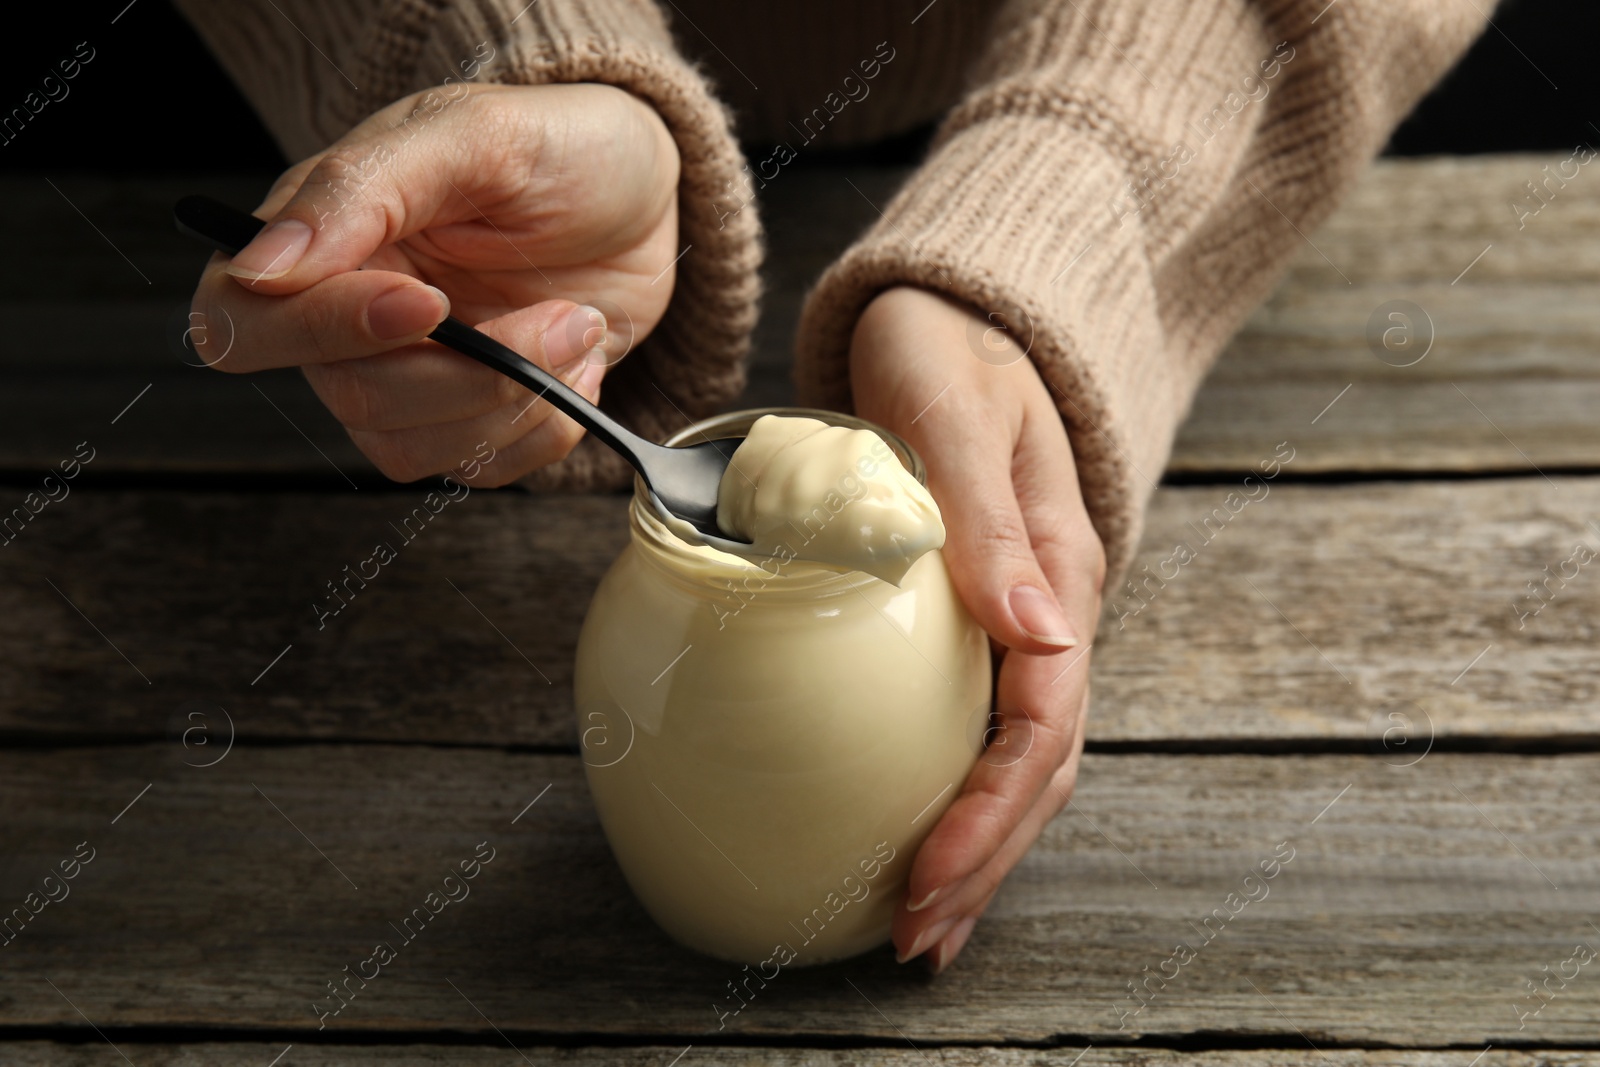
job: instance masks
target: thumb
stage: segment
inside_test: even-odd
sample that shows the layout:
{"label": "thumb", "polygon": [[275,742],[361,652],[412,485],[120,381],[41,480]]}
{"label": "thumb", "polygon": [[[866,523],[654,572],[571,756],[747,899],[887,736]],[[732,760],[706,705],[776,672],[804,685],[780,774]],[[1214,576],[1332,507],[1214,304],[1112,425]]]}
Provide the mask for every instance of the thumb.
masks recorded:
{"label": "thumb", "polygon": [[262,207],[275,208],[262,230],[223,267],[253,291],[276,295],[298,292],[336,274],[360,268],[384,247],[433,226],[476,218],[466,189],[476,189],[477,153],[457,137],[452,152],[444,121],[416,132],[389,129],[375,135],[359,132],[285,175]]}
{"label": "thumb", "polygon": [[[1000,440],[979,448],[963,448],[951,454],[928,458],[930,487],[935,499],[945,503],[942,509],[947,534],[944,552],[954,584],[965,605],[988,634],[1006,647],[1028,654],[1049,655],[1079,645],[1080,637],[1064,612],[1037,559],[1009,473],[1013,464],[1008,441]],[[1002,448],[1006,454],[987,454]]]}

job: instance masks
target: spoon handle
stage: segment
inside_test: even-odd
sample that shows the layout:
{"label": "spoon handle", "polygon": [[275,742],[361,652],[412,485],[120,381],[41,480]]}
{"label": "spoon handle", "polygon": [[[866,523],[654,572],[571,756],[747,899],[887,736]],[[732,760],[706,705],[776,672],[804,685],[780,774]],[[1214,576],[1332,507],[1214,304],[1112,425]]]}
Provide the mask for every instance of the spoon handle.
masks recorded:
{"label": "spoon handle", "polygon": [[[643,452],[655,447],[631,432],[546,371],[503,344],[454,317],[447,317],[428,337],[433,340],[502,373],[533,390],[538,398],[544,398],[626,459],[637,470],[644,474]],[[175,205],[174,216],[179,231],[232,256],[242,249],[266,225],[261,219],[207,196],[186,196]]]}

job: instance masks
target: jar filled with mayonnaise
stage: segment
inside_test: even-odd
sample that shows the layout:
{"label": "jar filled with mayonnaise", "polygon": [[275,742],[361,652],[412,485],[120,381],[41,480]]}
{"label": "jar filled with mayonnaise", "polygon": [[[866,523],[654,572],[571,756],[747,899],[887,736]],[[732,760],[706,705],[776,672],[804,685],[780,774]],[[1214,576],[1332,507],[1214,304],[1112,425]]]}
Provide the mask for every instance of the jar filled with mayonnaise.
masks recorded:
{"label": "jar filled with mayonnaise", "polygon": [[[845,470],[800,471],[805,493],[787,495],[789,550],[746,556],[714,549],[668,527],[638,482],[629,512],[631,540],[600,582],[581,631],[575,673],[577,725],[589,786],[613,854],[638,899],[667,934],[693,949],[734,962],[777,967],[839,960],[885,943],[917,849],[956,796],[980,753],[989,721],[991,669],[988,639],[961,603],[939,550],[922,551],[909,566],[872,566],[882,577],[815,559],[811,548],[896,527],[895,495],[872,494],[887,475],[901,480],[938,522],[919,457],[898,437],[850,416],[801,408],[728,413],[687,427],[667,444],[744,437],[763,415],[786,433],[802,418],[872,434]],[[852,511],[853,502],[877,499],[877,513]]]}

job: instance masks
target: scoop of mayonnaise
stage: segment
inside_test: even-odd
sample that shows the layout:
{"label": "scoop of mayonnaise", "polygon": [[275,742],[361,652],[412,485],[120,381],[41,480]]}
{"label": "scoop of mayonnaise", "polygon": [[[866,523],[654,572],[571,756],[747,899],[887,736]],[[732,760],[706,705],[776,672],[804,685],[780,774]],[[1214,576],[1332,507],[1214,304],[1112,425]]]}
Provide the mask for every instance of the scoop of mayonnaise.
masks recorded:
{"label": "scoop of mayonnaise", "polygon": [[812,418],[766,415],[758,418],[733,456],[720,484],[717,525],[729,538],[751,542],[751,554],[801,559],[847,570],[860,570],[897,586],[919,557],[944,545],[945,532],[938,507],[927,490],[906,469],[881,437],[869,430],[832,426]]}

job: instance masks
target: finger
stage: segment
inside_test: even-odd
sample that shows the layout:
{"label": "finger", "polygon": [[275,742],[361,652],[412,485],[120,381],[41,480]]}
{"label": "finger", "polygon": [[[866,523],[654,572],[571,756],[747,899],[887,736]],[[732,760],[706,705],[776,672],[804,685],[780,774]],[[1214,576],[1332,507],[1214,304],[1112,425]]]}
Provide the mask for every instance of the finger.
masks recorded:
{"label": "finger", "polygon": [[1005,646],[1027,653],[1046,654],[1077,646],[1081,638],[1066,616],[1034,553],[1027,524],[1012,484],[1013,438],[1000,427],[990,425],[975,397],[973,403],[938,404],[916,424],[914,445],[925,459],[930,490],[941,506],[946,532],[944,553],[960,597],[984,630]]}
{"label": "finger", "polygon": [[[474,483],[487,486],[503,485],[566,456],[582,437],[583,428],[564,414],[550,413],[547,401],[508,404],[488,414],[454,422],[390,431],[348,431],[353,442],[388,477],[401,483],[452,471],[485,440],[498,451],[494,461],[483,465],[483,480]],[[605,367],[579,360],[566,371],[566,383],[592,403],[597,403]],[[528,429],[531,408],[546,408],[546,416]]]}
{"label": "finger", "polygon": [[940,970],[952,960],[967,936],[959,931],[964,918],[975,918],[983,912],[1004,879],[1027,852],[1042,831],[1069,801],[1081,758],[1083,739],[1083,715],[1078,716],[1068,757],[1052,774],[1046,787],[1003,844],[980,870],[924,911],[912,912],[903,906],[895,912],[893,940],[900,949],[896,959],[905,962],[948,942],[957,943],[944,949],[940,959],[929,959]]}
{"label": "finger", "polygon": [[933,944],[924,957],[932,974],[936,975],[942,973],[954,961],[966,944],[979,919],[985,911],[994,894],[992,891],[980,904],[951,928],[950,932]]}
{"label": "finger", "polygon": [[[462,370],[473,369],[480,394],[470,385],[453,394],[453,402],[475,412],[453,420],[433,420],[425,414],[437,397],[422,391],[401,389],[398,399],[389,390],[362,385],[360,377],[330,377],[310,367],[308,377],[321,378],[323,399],[350,429],[351,440],[389,478],[407,482],[454,469],[483,440],[505,453],[504,459],[489,468],[485,484],[500,485],[566,456],[582,436],[582,427],[564,415],[553,417],[554,408],[520,385],[461,356]],[[596,309],[553,300],[482,323],[478,328],[550,371],[595,404],[604,372],[605,319]],[[405,416],[422,412],[425,422],[411,425]]]}
{"label": "finger", "polygon": [[1074,456],[1063,423],[1042,386],[1025,405],[1012,478],[1015,494],[1026,519],[1031,546],[1069,620],[1079,634],[1092,638],[1098,623],[1106,564],[1104,548],[1083,501]]}
{"label": "finger", "polygon": [[[1091,644],[1048,658],[1010,652],[1000,661],[995,707],[1004,731],[981,758],[960,795],[920,849],[911,873],[908,900],[920,912],[942,897],[944,902],[914,927],[919,931],[953,913],[964,881],[989,864],[1016,836],[1016,827],[1044,793],[1056,769],[1076,757],[1086,712]],[[1054,588],[1061,589],[1077,632],[1094,633],[1105,556],[1076,492],[1070,456],[1060,424],[1046,404],[1042,412],[1028,411],[1034,425],[1024,427],[1017,453],[1023,462],[1016,479],[1019,494],[1027,503],[1031,543]]]}
{"label": "finger", "polygon": [[[532,472],[566,458],[583,438],[585,430],[571,418],[550,407],[547,402],[539,401],[534,409],[547,409],[548,415],[532,430],[523,435],[506,448],[507,461],[498,468],[484,484],[494,486],[510,484]],[[593,404],[599,404],[605,368],[598,364],[579,364],[582,368],[580,374],[568,384]],[[527,406],[521,410],[526,419]]]}
{"label": "finger", "polygon": [[[320,399],[348,430],[389,431],[456,422],[492,413],[507,405],[527,406],[535,394],[524,385],[498,371],[436,344],[427,341],[373,356],[305,367],[306,376]],[[595,309],[562,300],[539,303],[479,324],[477,328],[560,378],[580,362],[605,363],[606,318]],[[525,431],[537,426],[551,412],[550,404],[538,404],[520,420]]]}
{"label": "finger", "polygon": [[[488,235],[504,238],[501,254],[509,271],[527,266],[530,250],[553,255],[547,262],[581,262],[624,248],[660,215],[661,201],[677,184],[657,180],[655,166],[637,166],[642,146],[663,140],[676,159],[670,136],[652,112],[626,93],[596,94],[592,87],[541,86],[540,107],[527,106],[527,87],[484,86],[465,90],[423,121],[394,121],[417,116],[416,100],[440,93],[418,94],[373,116],[321,156],[259,234],[224,267],[241,283],[260,292],[293,293],[336,273],[357,269],[382,248],[428,230],[449,246]],[[505,224],[485,227],[488,216]]]}
{"label": "finger", "polygon": [[[962,791],[919,850],[908,885],[909,910],[922,910],[985,866],[1009,838],[1069,754],[1083,700],[1082,687],[1076,680],[1057,686],[1086,655],[1086,647],[1038,657],[1012,648],[1001,661],[995,707],[1010,742],[1004,758],[986,754],[973,769]],[[1030,563],[1046,589],[1070,589],[1090,581],[1082,576],[1093,564],[1078,566],[1073,554],[1079,535],[1058,532],[1063,528],[1089,527],[1074,485],[1064,434],[1057,441],[1042,432],[1037,439],[1019,442],[1019,465],[1033,464],[1044,472],[1031,475],[1049,483],[1035,489],[1024,479],[1030,507],[1025,518],[1009,477],[996,478],[1003,487],[970,488],[959,497],[967,502],[986,493],[1013,510],[1023,544],[1011,562],[999,562],[979,551],[983,542],[962,525],[972,510],[954,511],[945,548],[956,583],[988,569],[990,584],[1012,578]],[[1075,633],[1093,633],[1095,591],[1069,593],[1078,617],[1070,618],[1060,608],[1063,628]],[[982,588],[962,594],[969,606],[984,595]],[[975,443],[954,461],[960,463],[983,445]],[[1036,542],[1043,551],[1048,573],[1033,550]],[[990,626],[981,610],[973,609],[981,624]],[[993,619],[998,605],[991,599],[988,618]],[[1086,660],[1075,678],[1086,678]]]}
{"label": "finger", "polygon": [[[1070,754],[1080,744],[1087,705],[1091,643],[1043,664],[1036,658],[1010,653],[1000,662],[996,707],[1002,730],[982,759],[1001,769],[1015,763],[1023,772],[1015,781],[976,782],[978,801],[955,814],[950,827],[937,827],[926,851],[924,875],[930,878],[929,891],[965,870],[992,862],[986,857],[1014,832],[1009,824],[1029,795],[1049,793],[1037,784],[1053,763],[1026,765],[1017,754],[1049,753],[1061,734],[1054,728],[1062,715],[1072,736],[1064,753],[1057,747],[1055,761],[1077,758]],[[1098,618],[1105,563],[1103,548],[1082,503],[1071,453],[1060,419],[1041,388],[1026,404],[1017,449],[1016,492],[1023,509],[1033,550],[1076,632],[1093,635]]]}
{"label": "finger", "polygon": [[900,947],[895,955],[897,963],[904,964],[926,953],[931,966],[933,955],[939,952],[940,947],[953,940],[964,943],[981,912],[987,904],[987,897],[981,906],[968,911],[956,911],[930,922],[905,924],[909,928],[902,933],[900,916],[906,914],[903,909],[897,913],[894,926],[893,943]]}
{"label": "finger", "polygon": [[[926,462],[929,489],[940,506],[946,529],[945,556],[961,599],[989,635],[1011,649],[1047,655],[1078,644],[1081,636],[1072,628],[1036,558],[1012,482],[1021,462],[1015,452],[1024,419],[1015,395],[1044,389],[1030,364],[978,367],[964,343],[972,315],[961,306],[926,294],[899,290],[873,305],[859,320],[852,341],[852,384],[868,418],[877,415],[908,440]],[[1060,491],[1069,493],[1076,482],[1066,482]]]}
{"label": "finger", "polygon": [[408,141],[391,134],[362,137],[359,129],[331,148],[283,175],[255,214],[267,221],[259,233],[222,266],[235,283],[257,292],[280,295],[302,290],[335,274],[358,269],[383,248],[432,224],[445,224],[470,218],[467,197],[459,188],[470,179],[460,172],[467,146],[454,153],[444,150],[433,124]]}
{"label": "finger", "polygon": [[1045,654],[1076,647],[1082,639],[1065,614],[1034,553],[1024,518],[1009,477],[1010,457],[1003,443],[991,443],[982,450],[945,451],[928,461],[930,488],[936,499],[956,504],[942,509],[947,533],[944,551],[958,593],[984,631],[1007,647],[1024,653]]}
{"label": "finger", "polygon": [[[1079,713],[1067,757],[1054,771],[1028,811],[980,869],[939,897],[934,904],[916,913],[903,908],[896,928],[897,942],[903,932],[910,939],[922,930],[948,924],[950,920],[972,912],[997,889],[1007,875],[1029,850],[1044,827],[1070,802],[1081,760],[1085,716]],[[938,938],[927,938],[924,943],[931,946]]]}
{"label": "finger", "polygon": [[1047,658],[1008,652],[1001,665],[995,701],[1007,726],[1026,746],[1019,755],[993,756],[999,750],[993,746],[977,761],[962,790],[919,849],[909,877],[906,910],[913,914],[927,910],[929,915],[915,925],[919,929],[953,912],[953,902],[974,891],[967,884],[1009,846],[1059,769],[1072,758],[1083,709],[1082,696],[1068,704],[1065,693],[1051,682],[1071,672],[1087,654],[1076,650]]}
{"label": "finger", "polygon": [[[215,328],[195,332],[191,339],[198,357],[220,370],[242,373],[271,368],[361,358],[422,340],[449,314],[450,301],[442,291],[406,274],[384,271],[361,271],[335,275],[291,296],[267,296],[242,289],[218,269],[208,268],[192,300],[192,313],[209,326],[221,324],[249,324],[226,330]],[[212,357],[207,346],[225,350]]]}

